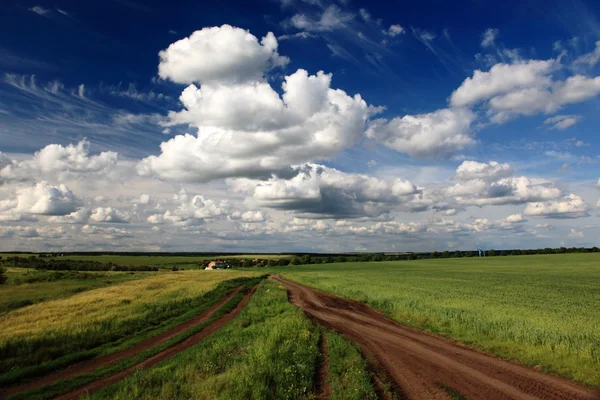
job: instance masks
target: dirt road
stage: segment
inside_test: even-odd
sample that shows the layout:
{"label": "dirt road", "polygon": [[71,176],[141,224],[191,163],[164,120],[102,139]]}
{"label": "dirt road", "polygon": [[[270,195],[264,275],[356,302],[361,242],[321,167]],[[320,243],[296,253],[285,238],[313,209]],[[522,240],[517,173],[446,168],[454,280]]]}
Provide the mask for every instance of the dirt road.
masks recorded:
{"label": "dirt road", "polygon": [[526,400],[542,399],[575,400],[600,400],[600,394],[570,382],[492,357],[483,353],[421,331],[403,326],[361,303],[332,296],[290,281],[276,278],[287,287],[291,301],[318,322],[339,332],[362,347],[363,351],[375,357],[379,368],[383,369],[395,385],[394,389],[401,399],[452,399],[448,392],[449,388],[454,389],[467,399],[483,399],[488,400],[503,399]]}
{"label": "dirt road", "polygon": [[66,394],[55,398],[55,400],[75,400],[87,393],[90,394],[103,388],[109,385],[117,382],[132,374],[137,370],[143,368],[149,368],[160,362],[165,360],[186,349],[197,344],[220,329],[226,324],[237,316],[243,310],[250,300],[256,288],[256,286],[249,290],[245,293],[243,298],[234,309],[205,328],[189,337],[185,340],[155,355],[132,367],[102,379],[93,382],[72,392]]}
{"label": "dirt road", "polygon": [[212,306],[187,321],[175,326],[167,331],[147,339],[130,348],[103,356],[73,364],[68,367],[34,379],[28,382],[18,385],[10,387],[5,390],[0,390],[0,398],[31,390],[65,379],[86,373],[92,372],[97,369],[111,364],[125,358],[130,357],[163,343],[172,337],[185,331],[192,327],[205,322],[226,303],[242,289],[241,285],[240,287],[230,292]]}

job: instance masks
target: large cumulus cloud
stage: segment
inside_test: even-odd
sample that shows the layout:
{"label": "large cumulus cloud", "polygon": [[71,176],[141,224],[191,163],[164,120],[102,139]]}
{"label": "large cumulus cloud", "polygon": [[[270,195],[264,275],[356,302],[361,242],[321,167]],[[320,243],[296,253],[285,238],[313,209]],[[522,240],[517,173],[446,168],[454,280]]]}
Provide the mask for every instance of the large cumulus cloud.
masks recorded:
{"label": "large cumulus cloud", "polygon": [[204,82],[241,82],[260,79],[265,71],[276,66],[285,66],[290,60],[286,57],[282,57],[277,53],[278,43],[274,35],[270,32],[259,42],[255,36],[245,30],[227,25],[219,27],[209,27],[196,31],[189,36],[174,43],[159,53],[160,61],[158,72],[160,77],[179,83]]}
{"label": "large cumulus cloud", "polygon": [[143,159],[138,166],[138,172],[143,175],[154,175],[166,179],[203,182],[226,177],[250,177],[263,176],[302,162],[331,158],[342,150],[355,144],[362,134],[369,113],[367,103],[358,95],[351,97],[341,90],[330,89],[331,75],[321,72],[311,76],[303,69],[285,78],[282,97],[266,82],[255,81],[232,85],[218,84],[208,84],[198,87],[191,85],[182,92],[181,101],[187,109],[169,114],[170,124],[188,124],[198,129],[196,134],[179,135],[161,144],[161,154]]}
{"label": "large cumulus cloud", "polygon": [[254,181],[235,181],[231,183],[234,189],[249,192],[254,200],[267,207],[300,213],[312,218],[332,217],[337,218],[354,218],[367,216],[376,217],[389,211],[392,206],[407,206],[421,192],[412,182],[400,179],[383,180],[366,175],[345,173],[335,169],[317,164],[308,163],[297,167],[298,173],[295,177],[286,180],[274,177],[264,182]]}
{"label": "large cumulus cloud", "polygon": [[57,144],[50,144],[34,154],[32,158],[21,161],[12,160],[7,156],[0,153],[0,180],[6,180],[71,179],[90,174],[97,175],[103,175],[111,171],[116,165],[118,158],[117,153],[109,151],[94,155],[90,155],[90,142],[84,139],[76,144],[71,144],[64,146]]}
{"label": "large cumulus cloud", "polygon": [[16,215],[23,214],[46,215],[64,215],[72,213],[81,202],[65,185],[52,186],[47,182],[43,181],[31,186],[25,186],[17,188],[15,198],[11,199],[7,199],[0,202],[0,213]]}
{"label": "large cumulus cloud", "polygon": [[367,131],[367,136],[378,141],[399,152],[406,153],[414,157],[421,157],[453,154],[475,143],[471,126],[475,118],[475,114],[467,108],[452,108],[438,110],[427,114],[409,115],[392,119],[379,119],[372,122]]}

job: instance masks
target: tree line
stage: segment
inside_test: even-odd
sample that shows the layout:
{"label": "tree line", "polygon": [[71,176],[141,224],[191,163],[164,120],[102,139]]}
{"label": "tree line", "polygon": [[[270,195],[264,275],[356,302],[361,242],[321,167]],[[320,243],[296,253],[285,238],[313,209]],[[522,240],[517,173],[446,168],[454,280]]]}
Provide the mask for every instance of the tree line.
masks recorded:
{"label": "tree line", "polygon": [[1,264],[5,266],[25,268],[32,268],[38,270],[67,271],[158,271],[158,267],[145,265],[133,266],[115,264],[111,262],[105,263],[97,261],[77,260],[68,260],[47,259],[31,256],[33,257],[7,257],[0,260]]}

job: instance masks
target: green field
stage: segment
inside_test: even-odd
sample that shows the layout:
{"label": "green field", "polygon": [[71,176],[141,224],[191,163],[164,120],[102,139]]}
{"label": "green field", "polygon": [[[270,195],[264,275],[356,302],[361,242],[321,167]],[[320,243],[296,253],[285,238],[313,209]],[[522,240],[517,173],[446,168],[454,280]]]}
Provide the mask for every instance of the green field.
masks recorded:
{"label": "green field", "polygon": [[[248,305],[238,317],[208,339],[149,370],[140,371],[120,382],[92,395],[91,399],[130,399],[134,392],[137,399],[173,399],[177,398],[210,399],[306,399],[317,398],[314,389],[315,369],[317,365],[319,330],[303,313],[288,302],[285,288],[272,281],[264,281]],[[336,395],[332,399],[358,400],[375,398],[366,370],[365,363],[356,349],[341,337],[333,333],[327,333],[332,349],[329,359],[335,368],[330,369],[329,383],[336,389]]]}
{"label": "green field", "polygon": [[272,273],[278,273],[285,277],[325,291],[364,302],[383,311],[396,320],[437,333],[453,337],[495,353],[508,359],[516,359],[529,365],[541,365],[543,371],[555,373],[600,388],[600,254],[551,255],[446,259],[392,262],[325,264],[271,269]]}
{"label": "green field", "polygon": [[147,278],[156,274],[155,272],[88,272],[84,273],[68,272],[46,272],[23,268],[9,268],[7,270],[8,281],[0,287],[0,315],[9,311],[44,301],[65,298],[89,290],[103,287],[130,280]]}
{"label": "green field", "polygon": [[[600,253],[441,259],[384,262],[356,262],[218,271],[204,271],[188,268],[184,271],[134,272],[35,271],[24,268],[9,268],[8,283],[0,287],[0,307],[20,300],[35,302],[0,314],[0,386],[21,382],[82,360],[128,348],[196,315],[242,282],[238,279],[274,274],[335,294],[367,303],[403,323],[460,340],[505,357],[600,389]],[[94,394],[93,398],[129,398],[132,392],[142,399],[196,398],[200,399],[291,398],[318,399],[315,377],[319,358],[319,337],[326,344],[328,373],[325,379],[332,399],[377,399],[365,360],[356,348],[336,333],[322,330],[289,302],[284,287],[274,281],[265,280],[237,318],[209,338],[150,369],[135,374]],[[66,391],[132,364],[161,350],[156,348],[91,375],[60,382],[36,392],[40,399]],[[142,257],[146,259],[159,259],[167,266],[181,261],[179,257]],[[106,262],[124,263],[128,256],[107,256]]]}
{"label": "green field", "polygon": [[[143,339],[156,330],[172,324],[172,320],[191,311],[196,312],[210,302],[218,301],[225,289],[207,297],[222,281],[259,275],[258,270],[248,271],[185,271],[160,273],[143,279],[124,282],[103,288],[91,290],[62,299],[45,301],[0,315],[0,357],[3,361],[0,365],[0,382],[12,380],[22,372],[28,374],[37,367],[46,370],[82,359],[112,352]],[[10,286],[3,285],[0,291],[10,290]]]}

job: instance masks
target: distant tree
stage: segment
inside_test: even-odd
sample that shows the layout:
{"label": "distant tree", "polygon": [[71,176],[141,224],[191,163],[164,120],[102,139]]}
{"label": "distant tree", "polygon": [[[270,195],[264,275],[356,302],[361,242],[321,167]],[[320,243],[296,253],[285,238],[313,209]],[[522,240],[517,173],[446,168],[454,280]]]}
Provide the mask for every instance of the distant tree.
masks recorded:
{"label": "distant tree", "polygon": [[494,250],[492,249],[488,251],[488,256],[496,256],[497,254],[498,253]]}
{"label": "distant tree", "polygon": [[372,261],[372,255],[368,253],[365,253],[360,255],[360,261],[363,262],[367,262]]}
{"label": "distant tree", "polygon": [[0,267],[0,284],[4,284],[7,280],[6,271],[8,270],[4,269],[6,268]]}
{"label": "distant tree", "polygon": [[448,252],[447,250],[442,253],[442,258],[449,258],[450,256],[449,250]]}
{"label": "distant tree", "polygon": [[459,250],[458,250],[454,252],[454,256],[455,258],[459,258],[463,257],[463,253]]}
{"label": "distant tree", "polygon": [[377,253],[373,255],[372,260],[373,261],[383,261],[383,257],[382,254],[378,253]]}
{"label": "distant tree", "polygon": [[600,252],[600,249],[597,247],[593,247],[592,250],[592,252]]}
{"label": "distant tree", "polygon": [[432,254],[432,258],[438,258],[440,257],[440,253],[438,251],[434,251]]}
{"label": "distant tree", "polygon": [[279,266],[288,266],[290,264],[290,260],[285,258],[283,258],[279,260],[278,263]]}
{"label": "distant tree", "polygon": [[310,264],[312,263],[311,256],[309,255],[304,255],[300,257],[301,264],[305,265]]}
{"label": "distant tree", "polygon": [[508,254],[509,253],[505,250],[503,250],[500,252],[500,256],[507,256]]}

